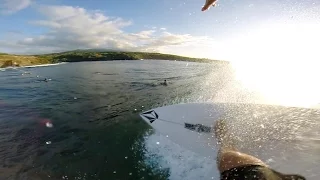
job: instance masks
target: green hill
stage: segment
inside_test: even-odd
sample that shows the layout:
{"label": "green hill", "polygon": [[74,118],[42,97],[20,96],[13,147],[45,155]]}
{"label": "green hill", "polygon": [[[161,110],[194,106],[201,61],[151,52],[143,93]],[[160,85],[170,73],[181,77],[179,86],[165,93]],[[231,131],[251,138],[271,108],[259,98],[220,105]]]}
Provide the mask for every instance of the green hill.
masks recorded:
{"label": "green hill", "polygon": [[22,66],[33,65],[54,63],[65,62],[70,62],[93,61],[100,61],[123,60],[139,60],[143,59],[150,60],[172,60],[183,61],[202,62],[211,63],[209,62],[224,63],[228,63],[225,61],[221,61],[205,59],[193,58],[167,54],[156,53],[136,52],[125,52],[109,51],[95,50],[92,49],[88,50],[78,50],[65,52],[48,54],[38,55],[18,55],[6,54],[0,53],[0,67],[17,66]]}
{"label": "green hill", "polygon": [[0,68],[2,68],[10,66],[25,66],[32,65],[47,64],[52,63],[52,59],[44,57],[31,56],[19,55],[14,55],[1,53],[0,56]]}

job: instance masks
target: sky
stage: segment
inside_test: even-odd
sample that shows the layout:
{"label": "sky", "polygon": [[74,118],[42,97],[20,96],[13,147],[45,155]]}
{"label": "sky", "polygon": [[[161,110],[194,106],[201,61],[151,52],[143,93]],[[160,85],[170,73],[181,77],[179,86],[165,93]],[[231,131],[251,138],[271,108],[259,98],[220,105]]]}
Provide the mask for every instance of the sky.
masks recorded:
{"label": "sky", "polygon": [[236,61],[261,58],[268,59],[275,56],[288,59],[301,57],[307,54],[311,56],[317,54],[315,46],[320,40],[318,33],[320,29],[319,22],[320,4],[319,0],[229,0],[218,0],[218,7],[213,7],[205,12],[200,12],[205,0],[89,0],[0,0],[0,52],[23,54],[32,54],[47,53],[78,49],[95,48],[101,48],[122,50],[156,52],[167,53],[187,56]]}

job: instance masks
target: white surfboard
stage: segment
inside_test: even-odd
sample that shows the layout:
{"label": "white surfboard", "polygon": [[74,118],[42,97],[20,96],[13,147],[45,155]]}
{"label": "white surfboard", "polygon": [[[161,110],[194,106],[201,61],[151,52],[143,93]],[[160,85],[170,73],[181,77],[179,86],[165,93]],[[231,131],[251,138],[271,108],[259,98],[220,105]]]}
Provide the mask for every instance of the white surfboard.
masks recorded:
{"label": "white surfboard", "polygon": [[174,105],[162,107],[154,109],[141,113],[140,116],[157,131],[176,143],[192,151],[205,156],[214,158],[216,151],[216,141],[212,130],[214,121],[218,119],[223,115],[223,109],[218,106],[220,105],[212,104],[180,104],[178,105]]}
{"label": "white surfboard", "polygon": [[285,173],[298,173],[305,175],[311,171],[314,172],[313,177],[319,178],[320,166],[320,157],[316,148],[309,150],[315,146],[306,147],[309,145],[302,141],[305,132],[310,132],[310,128],[319,128],[319,126],[315,127],[313,123],[320,119],[320,113],[319,109],[310,109],[276,106],[248,104],[225,104],[203,103],[191,103],[187,104],[180,104],[167,106],[151,109],[140,114],[141,118],[154,128],[157,131],[169,139],[183,147],[201,155],[215,160],[217,153],[216,142],[213,129],[215,122],[219,119],[226,119],[231,131],[233,135],[238,141],[237,148],[242,151],[258,157],[264,161],[269,165]]}

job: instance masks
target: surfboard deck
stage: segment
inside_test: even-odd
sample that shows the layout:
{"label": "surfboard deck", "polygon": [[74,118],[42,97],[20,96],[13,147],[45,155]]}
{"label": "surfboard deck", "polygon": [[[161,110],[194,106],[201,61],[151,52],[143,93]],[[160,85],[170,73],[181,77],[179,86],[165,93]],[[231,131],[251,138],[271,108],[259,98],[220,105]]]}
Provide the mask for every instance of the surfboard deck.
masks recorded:
{"label": "surfboard deck", "polygon": [[[215,161],[217,153],[217,143],[214,135],[213,128],[216,121],[220,119],[226,119],[232,133],[237,140],[237,148],[243,152],[253,155],[261,159],[269,165],[275,167],[279,170],[285,173],[300,172],[307,168],[314,167],[317,162],[313,161],[309,162],[303,160],[312,158],[315,154],[306,155],[307,149],[300,150],[307,145],[302,141],[297,138],[314,126],[314,121],[320,120],[320,113],[319,109],[311,109],[252,104],[200,103],[189,103],[185,104],[178,104],[155,108],[144,112],[140,113],[141,118],[157,131],[175,143],[185,148]],[[314,171],[317,175],[320,169]],[[316,153],[316,149],[314,149],[313,153]],[[289,158],[293,156],[298,158]]]}
{"label": "surfboard deck", "polygon": [[140,114],[141,118],[151,125],[154,129],[170,139],[176,143],[181,145],[186,148],[192,151],[208,157],[212,157],[213,159],[216,152],[216,142],[212,129],[214,125],[214,121],[218,119],[223,113],[223,109],[218,106],[220,105],[210,104],[181,104],[179,105],[174,105],[157,108],[144,112]]}

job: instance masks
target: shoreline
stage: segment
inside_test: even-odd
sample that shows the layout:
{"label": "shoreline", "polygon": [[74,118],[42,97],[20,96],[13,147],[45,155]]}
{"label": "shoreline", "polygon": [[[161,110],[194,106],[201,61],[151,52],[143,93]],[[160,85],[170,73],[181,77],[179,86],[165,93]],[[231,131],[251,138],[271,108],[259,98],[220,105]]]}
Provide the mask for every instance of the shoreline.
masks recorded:
{"label": "shoreline", "polygon": [[53,66],[65,64],[68,62],[58,62],[60,63],[56,63],[40,64],[27,65],[21,66],[12,66],[0,67],[0,70],[10,69],[14,69],[27,68],[31,68],[42,67]]}
{"label": "shoreline", "polygon": [[192,62],[205,63],[209,63],[228,64],[228,61],[215,60],[200,58],[196,58],[180,56],[168,54],[155,53],[133,52],[103,52],[87,51],[83,50],[83,51],[77,50],[79,51],[72,51],[59,53],[38,55],[22,55],[4,54],[0,54],[0,68],[15,67],[31,67],[46,66],[49,64],[53,64],[73,62],[81,62],[104,61],[131,60],[160,60],[179,61]]}
{"label": "shoreline", "polygon": [[44,64],[32,65],[22,66],[18,68],[29,68],[40,67],[53,66],[65,64],[68,62],[60,62],[58,63]]}

